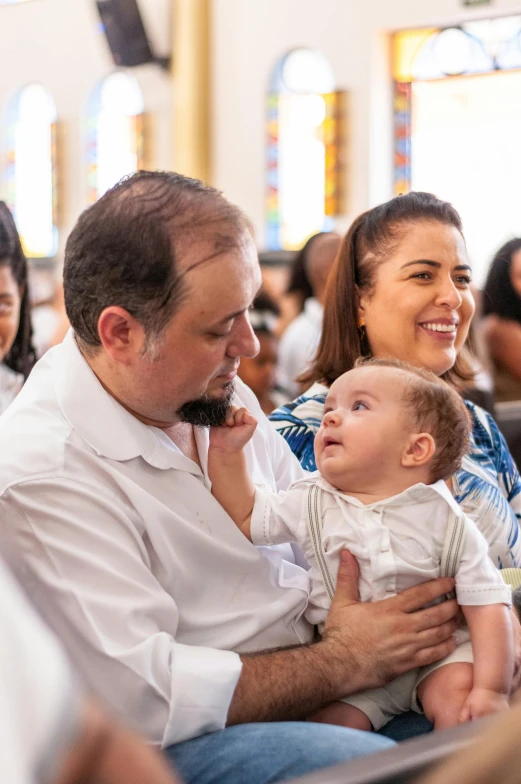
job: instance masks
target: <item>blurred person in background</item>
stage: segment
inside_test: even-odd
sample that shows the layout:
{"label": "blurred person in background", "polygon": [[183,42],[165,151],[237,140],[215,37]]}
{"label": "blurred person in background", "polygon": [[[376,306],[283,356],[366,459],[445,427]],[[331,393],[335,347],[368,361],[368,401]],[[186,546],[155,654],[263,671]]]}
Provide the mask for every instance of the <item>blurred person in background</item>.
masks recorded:
{"label": "blurred person in background", "polygon": [[28,284],[27,263],[12,215],[4,202],[0,202],[0,414],[4,411],[20,391],[36,360],[35,352],[32,342],[32,333]]}
{"label": "blurred person in background", "polygon": [[249,313],[251,325],[259,343],[259,353],[253,357],[242,357],[237,374],[255,394],[263,411],[267,415],[288,399],[276,388],[276,371],[279,342],[274,330],[277,319],[280,314],[280,310],[277,304],[265,291],[261,291],[254,301],[252,308]]}
{"label": "blurred person in background", "polygon": [[501,401],[521,400],[521,238],[514,238],[502,246],[497,252],[490,267],[483,293],[483,334],[493,365],[493,370],[496,400]]}
{"label": "blurred person in background", "polygon": [[280,337],[292,321],[303,311],[305,303],[313,294],[313,288],[308,273],[307,264],[309,255],[314,245],[322,237],[330,235],[326,232],[320,232],[311,236],[297,253],[291,264],[290,276],[285,292],[279,302],[281,313],[276,328],[276,333]]}
{"label": "blurred person in background", "polygon": [[162,784],[174,784],[178,781],[157,752],[145,745],[138,737],[115,722],[87,695],[74,674],[60,643],[30,604],[9,568],[0,559],[0,676],[3,682],[0,697],[0,780],[5,784]]}
{"label": "blurred person in background", "polygon": [[63,283],[61,279],[54,284],[51,297],[33,304],[31,314],[33,329],[33,342],[35,346],[37,358],[40,358],[49,349],[62,342],[70,326],[65,310],[63,287]]}
{"label": "blurred person in background", "polygon": [[310,239],[295,261],[300,265],[300,258],[313,295],[305,299],[302,312],[289,324],[281,338],[278,363],[278,381],[281,388],[288,392],[290,397],[297,395],[302,389],[296,378],[306,370],[315,353],[319,343],[322,329],[323,307],[328,276],[340,247],[341,239],[339,235],[332,233],[321,233]]}

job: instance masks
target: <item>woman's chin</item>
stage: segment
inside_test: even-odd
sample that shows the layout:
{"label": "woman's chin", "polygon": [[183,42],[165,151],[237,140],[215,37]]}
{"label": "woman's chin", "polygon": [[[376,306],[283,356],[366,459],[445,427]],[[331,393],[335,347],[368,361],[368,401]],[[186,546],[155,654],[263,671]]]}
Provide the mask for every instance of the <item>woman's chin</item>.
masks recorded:
{"label": "woman's chin", "polygon": [[442,350],[430,351],[421,352],[416,361],[408,360],[414,365],[430,371],[436,375],[441,376],[453,367],[456,361],[457,355],[457,350],[453,347],[448,347]]}

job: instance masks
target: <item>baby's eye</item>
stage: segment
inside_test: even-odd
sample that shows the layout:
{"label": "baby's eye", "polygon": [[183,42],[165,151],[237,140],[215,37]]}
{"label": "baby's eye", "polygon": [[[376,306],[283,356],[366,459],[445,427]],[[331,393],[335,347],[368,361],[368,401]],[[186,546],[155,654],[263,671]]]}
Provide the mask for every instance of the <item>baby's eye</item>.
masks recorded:
{"label": "baby's eye", "polygon": [[368,406],[362,401],[356,401],[353,405],[352,410],[356,411],[361,410],[368,410]]}

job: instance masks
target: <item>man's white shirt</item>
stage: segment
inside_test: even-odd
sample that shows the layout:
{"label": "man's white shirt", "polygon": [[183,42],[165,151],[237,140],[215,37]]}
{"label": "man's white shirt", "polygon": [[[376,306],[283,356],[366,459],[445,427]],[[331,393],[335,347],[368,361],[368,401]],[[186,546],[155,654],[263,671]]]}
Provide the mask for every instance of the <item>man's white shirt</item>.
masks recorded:
{"label": "man's white shirt", "polygon": [[[81,668],[93,673],[98,692],[150,741],[165,746],[223,727],[242,665],[238,654],[310,641],[312,629],[304,618],[310,584],[307,573],[293,563],[290,548],[257,548],[245,538],[212,495],[207,472],[208,431],[195,431],[202,469],[182,454],[162,430],[144,425],[114,400],[103,388],[78,349],[71,331],[62,344],[49,351],[37,364],[21,393],[0,420],[0,520],[14,534],[23,558],[38,574],[77,629],[77,637],[67,642]],[[236,394],[238,404],[248,406],[260,424],[245,452],[254,481],[280,491],[304,474],[294,455],[264,417],[253,394],[239,381]]]}

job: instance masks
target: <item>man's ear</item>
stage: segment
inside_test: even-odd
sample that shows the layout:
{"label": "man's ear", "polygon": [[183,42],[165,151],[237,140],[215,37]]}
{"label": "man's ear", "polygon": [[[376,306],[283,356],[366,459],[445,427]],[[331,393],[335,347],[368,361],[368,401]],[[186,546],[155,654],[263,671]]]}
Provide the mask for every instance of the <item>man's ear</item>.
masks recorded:
{"label": "man's ear", "polygon": [[103,310],[98,319],[98,333],[103,347],[108,355],[115,361],[125,365],[130,365],[136,357],[141,355],[145,342],[145,334],[142,324],[127,311],[123,308],[118,306],[109,306]]}
{"label": "man's ear", "polygon": [[434,455],[436,447],[435,442],[431,434],[427,433],[421,433],[412,435],[402,455],[401,465],[405,467],[421,467],[430,461]]}

